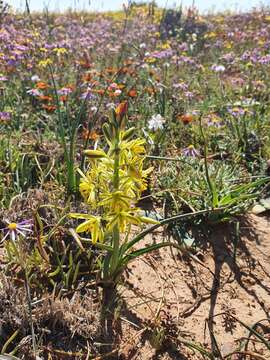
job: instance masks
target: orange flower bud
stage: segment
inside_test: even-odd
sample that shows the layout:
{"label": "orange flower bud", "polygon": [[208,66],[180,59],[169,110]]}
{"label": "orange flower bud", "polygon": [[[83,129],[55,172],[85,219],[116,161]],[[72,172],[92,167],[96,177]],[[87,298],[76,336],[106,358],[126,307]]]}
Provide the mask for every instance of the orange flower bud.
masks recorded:
{"label": "orange flower bud", "polygon": [[116,115],[122,117],[127,113],[128,107],[128,101],[124,101],[119,104],[115,110]]}

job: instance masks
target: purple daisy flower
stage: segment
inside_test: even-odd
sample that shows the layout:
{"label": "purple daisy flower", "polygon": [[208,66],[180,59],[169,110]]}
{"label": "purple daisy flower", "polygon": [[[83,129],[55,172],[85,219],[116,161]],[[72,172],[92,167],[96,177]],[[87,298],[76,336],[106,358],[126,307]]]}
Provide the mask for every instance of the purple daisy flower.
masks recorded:
{"label": "purple daisy flower", "polygon": [[62,88],[56,92],[60,95],[62,95],[66,96],[70,94],[71,92],[72,94],[72,89],[71,89],[67,87],[64,87]]}
{"label": "purple daisy flower", "polygon": [[194,157],[192,158],[200,156],[200,154],[198,150],[197,151],[193,145],[189,145],[189,146],[183,149],[182,152],[184,156],[185,156]]}
{"label": "purple daisy flower", "polygon": [[1,112],[0,113],[0,121],[9,121],[11,118],[11,113],[9,112],[3,111]]}
{"label": "purple daisy flower", "polygon": [[25,220],[17,223],[8,221],[7,219],[6,223],[9,224],[3,229],[2,230],[6,232],[2,240],[2,242],[9,236],[12,241],[15,241],[18,237],[20,235],[24,237],[26,237],[27,232],[28,233],[30,233],[34,230],[32,230],[33,224],[31,220]]}
{"label": "purple daisy flower", "polygon": [[89,87],[86,91],[81,94],[80,99],[85,100],[94,100],[96,98],[94,94],[92,93],[92,89],[90,88]]}
{"label": "purple daisy flower", "polygon": [[236,117],[240,117],[245,115],[245,110],[243,108],[237,107],[233,107],[235,108],[229,108],[228,111],[232,116]]}

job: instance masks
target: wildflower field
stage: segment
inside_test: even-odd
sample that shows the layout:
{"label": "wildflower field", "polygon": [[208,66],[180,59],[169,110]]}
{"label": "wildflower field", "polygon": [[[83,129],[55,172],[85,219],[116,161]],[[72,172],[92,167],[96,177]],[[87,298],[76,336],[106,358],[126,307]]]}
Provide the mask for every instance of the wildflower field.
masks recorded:
{"label": "wildflower field", "polygon": [[269,233],[270,183],[270,11],[266,6],[246,13],[223,13],[202,15],[194,8],[160,9],[153,2],[138,4],[131,2],[119,12],[95,13],[79,11],[31,13],[29,9],[19,13],[1,2],[0,9],[0,340],[0,360],[124,359],[171,359],[270,360],[270,237]]}

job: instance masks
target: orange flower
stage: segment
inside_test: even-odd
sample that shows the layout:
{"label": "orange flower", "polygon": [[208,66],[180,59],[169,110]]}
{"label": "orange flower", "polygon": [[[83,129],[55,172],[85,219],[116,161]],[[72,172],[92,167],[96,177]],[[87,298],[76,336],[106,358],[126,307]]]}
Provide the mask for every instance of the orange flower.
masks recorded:
{"label": "orange flower", "polygon": [[67,95],[64,95],[60,96],[59,100],[60,98],[60,101],[65,102],[66,102],[67,98]]}
{"label": "orange flower", "polygon": [[187,113],[183,115],[178,114],[180,115],[177,115],[177,119],[181,121],[184,125],[186,125],[190,123],[194,120],[194,118],[192,114]]}
{"label": "orange flower", "polygon": [[129,96],[133,98],[137,96],[137,91],[135,89],[131,89],[130,91],[129,89],[128,96]]}
{"label": "orange flower", "polygon": [[92,90],[92,92],[94,92],[100,95],[104,95],[105,91],[106,90],[100,89],[96,89],[98,90]]}
{"label": "orange flower", "polygon": [[51,96],[41,95],[38,97],[39,100],[44,101],[52,101],[53,100]]}
{"label": "orange flower", "polygon": [[156,94],[156,90],[155,89],[151,87],[147,87],[146,89],[145,87],[145,91],[150,95],[154,94],[155,92]]}
{"label": "orange flower", "polygon": [[88,82],[91,81],[92,77],[92,75],[88,73],[86,74],[84,74],[82,78],[82,79],[84,82]]}
{"label": "orange flower", "polygon": [[37,82],[36,87],[36,88],[41,89],[46,89],[50,86],[46,83],[44,82]]}
{"label": "orange flower", "polygon": [[123,74],[129,73],[129,69],[127,67],[123,67],[120,72]]}
{"label": "orange flower", "polygon": [[85,69],[90,69],[93,65],[87,60],[80,60],[79,63],[80,66]]}
{"label": "orange flower", "polygon": [[119,104],[115,110],[116,115],[120,117],[122,117],[127,113],[128,107],[128,101],[124,101]]}
{"label": "orange flower", "polygon": [[96,141],[100,136],[101,135],[99,135],[93,130],[91,130],[91,131],[85,128],[83,128],[81,135],[81,136],[84,140],[89,139]]}
{"label": "orange flower", "polygon": [[117,71],[117,69],[115,68],[107,68],[105,71],[109,74],[115,74]]}
{"label": "orange flower", "polygon": [[54,112],[56,110],[56,106],[54,105],[47,105],[43,104],[42,107],[44,109],[48,112]]}
{"label": "orange flower", "polygon": [[8,73],[12,73],[15,72],[16,68],[11,66],[7,66],[6,68],[6,72]]}
{"label": "orange flower", "polygon": [[126,65],[130,65],[134,62],[132,60],[128,59],[124,61],[124,64]]}

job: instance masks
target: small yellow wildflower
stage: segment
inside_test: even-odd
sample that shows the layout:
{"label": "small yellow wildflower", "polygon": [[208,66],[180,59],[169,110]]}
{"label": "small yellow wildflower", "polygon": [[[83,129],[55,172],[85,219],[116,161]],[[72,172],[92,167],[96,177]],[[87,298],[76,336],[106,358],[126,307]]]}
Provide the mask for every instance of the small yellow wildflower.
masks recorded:
{"label": "small yellow wildflower", "polygon": [[38,64],[39,67],[46,68],[47,66],[52,64],[52,60],[51,59],[47,59],[45,60],[41,60]]}

